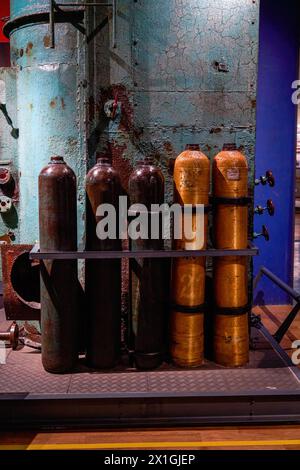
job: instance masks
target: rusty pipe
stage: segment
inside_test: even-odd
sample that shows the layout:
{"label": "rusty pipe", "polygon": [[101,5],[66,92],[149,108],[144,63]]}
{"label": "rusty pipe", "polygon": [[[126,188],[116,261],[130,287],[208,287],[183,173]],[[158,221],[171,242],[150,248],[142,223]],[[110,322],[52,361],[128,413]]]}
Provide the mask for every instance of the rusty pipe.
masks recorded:
{"label": "rusty pipe", "polygon": [[11,346],[13,350],[16,350],[18,345],[19,335],[19,330],[18,326],[16,322],[13,322],[7,332],[0,332],[0,341],[5,341],[9,342],[10,348]]}

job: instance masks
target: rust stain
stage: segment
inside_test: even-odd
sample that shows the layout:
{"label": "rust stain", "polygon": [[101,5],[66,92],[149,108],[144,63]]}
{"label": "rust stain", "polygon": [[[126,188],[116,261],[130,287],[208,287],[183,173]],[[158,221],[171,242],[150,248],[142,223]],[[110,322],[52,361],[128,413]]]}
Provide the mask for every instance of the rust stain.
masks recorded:
{"label": "rust stain", "polygon": [[95,100],[93,96],[90,96],[88,102],[88,117],[90,122],[92,122],[94,120],[95,116]]}
{"label": "rust stain", "polygon": [[172,175],[173,173],[173,160],[175,161],[176,156],[177,156],[172,144],[170,141],[166,141],[163,143],[163,147],[165,151],[167,159],[167,165],[169,174]]}
{"label": "rust stain", "polygon": [[121,106],[121,115],[120,130],[127,132],[132,131],[134,127],[133,122],[133,109],[132,104],[130,100],[130,93],[124,85],[120,84],[117,84],[106,88],[102,88],[101,91],[100,109],[103,110],[105,103],[109,100],[114,100],[117,95],[118,102]]}
{"label": "rust stain", "polygon": [[123,156],[123,154],[126,148],[126,145],[119,145],[113,144],[115,145],[111,145],[111,155],[114,168],[117,170],[119,174],[121,179],[121,183],[124,190],[127,194],[128,188],[128,183],[129,177],[132,171],[132,167],[129,160],[125,159]]}
{"label": "rust stain", "polygon": [[222,128],[218,127],[217,128],[213,128],[210,130],[210,134],[217,134],[222,132]]}
{"label": "rust stain", "polygon": [[29,105],[29,109],[32,110],[33,108],[33,104],[31,102]]}
{"label": "rust stain", "polygon": [[48,48],[50,47],[50,37],[51,36],[48,35],[44,36],[43,41],[45,47]]}
{"label": "rust stain", "polygon": [[[3,272],[4,300],[5,311],[7,319],[16,320],[40,320],[40,304],[36,301],[37,291],[39,289],[34,282],[39,278],[38,267],[31,270],[29,256],[26,264],[26,254],[32,249],[33,245],[19,245],[1,245],[1,252]],[[14,266],[20,257],[25,257],[25,263],[21,265],[21,269],[26,268],[25,280],[22,284],[18,285],[18,293],[16,290],[16,278],[13,274]]]}
{"label": "rust stain", "polygon": [[165,142],[164,142],[163,146],[165,151],[168,153],[173,153],[173,147],[171,143],[172,142],[167,141]]}
{"label": "rust stain", "polygon": [[256,103],[257,103],[256,99],[252,99],[251,101],[251,105],[252,109],[255,109],[256,107]]}
{"label": "rust stain", "polygon": [[56,106],[56,100],[54,99],[53,98],[50,102],[50,106],[51,108],[55,108]]}
{"label": "rust stain", "polygon": [[23,48],[21,48],[19,54],[21,58],[24,54],[24,52]]}
{"label": "rust stain", "polygon": [[31,42],[30,41],[27,45],[25,52],[27,56],[31,56],[32,55],[33,43]]}
{"label": "rust stain", "polygon": [[66,106],[65,103],[63,96],[61,99],[61,105],[62,109],[65,109]]}

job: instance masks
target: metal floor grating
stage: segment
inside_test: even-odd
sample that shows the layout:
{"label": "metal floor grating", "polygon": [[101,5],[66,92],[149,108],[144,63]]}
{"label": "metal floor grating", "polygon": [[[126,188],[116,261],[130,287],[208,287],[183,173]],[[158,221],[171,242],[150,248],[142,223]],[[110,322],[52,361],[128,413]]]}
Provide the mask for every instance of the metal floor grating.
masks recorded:
{"label": "metal floor grating", "polygon": [[219,367],[207,361],[202,368],[194,370],[179,370],[171,366],[162,366],[159,370],[148,372],[138,372],[132,369],[128,370],[120,368],[111,372],[98,372],[89,370],[83,365],[79,366],[77,371],[71,374],[55,375],[45,372],[41,363],[41,354],[35,350],[25,347],[17,351],[8,350],[7,361],[5,365],[0,365],[0,394],[20,394],[35,395],[68,394],[76,395],[103,394],[149,394],[170,393],[174,394],[193,393],[205,394],[224,393],[279,392],[300,391],[300,382],[298,378],[293,372],[293,368],[286,366],[278,354],[272,348],[261,349],[267,347],[260,335],[259,330],[254,330],[253,341],[259,349],[251,351],[249,364],[245,368],[229,369]]}

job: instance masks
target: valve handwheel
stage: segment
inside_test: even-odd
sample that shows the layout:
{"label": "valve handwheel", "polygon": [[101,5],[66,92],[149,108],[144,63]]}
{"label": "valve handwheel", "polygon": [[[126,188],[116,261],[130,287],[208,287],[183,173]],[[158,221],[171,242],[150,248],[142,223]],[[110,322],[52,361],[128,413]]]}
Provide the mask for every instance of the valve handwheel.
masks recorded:
{"label": "valve handwheel", "polygon": [[270,239],[269,232],[266,226],[264,224],[262,227],[262,231],[260,233],[256,233],[256,231],[253,235],[254,240],[255,239],[261,237],[262,237],[266,240],[264,241],[269,241]]}
{"label": "valve handwheel", "polygon": [[275,206],[272,200],[270,198],[268,201],[267,199],[266,207],[262,207],[261,205],[257,205],[255,209],[254,210],[255,213],[261,215],[267,210],[270,216],[274,216],[275,212]]}
{"label": "valve handwheel", "polygon": [[270,187],[274,187],[275,185],[275,178],[273,174],[272,170],[267,170],[265,176],[261,176],[261,177],[255,180],[255,185],[257,185],[262,184],[264,187],[267,183]]}

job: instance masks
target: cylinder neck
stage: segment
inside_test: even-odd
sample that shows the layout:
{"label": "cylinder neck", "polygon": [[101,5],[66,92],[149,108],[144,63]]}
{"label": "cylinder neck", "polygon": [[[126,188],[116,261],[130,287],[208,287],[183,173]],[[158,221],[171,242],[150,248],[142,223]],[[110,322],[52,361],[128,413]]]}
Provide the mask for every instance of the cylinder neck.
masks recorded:
{"label": "cylinder neck", "polygon": [[236,151],[237,149],[237,147],[235,143],[226,143],[228,144],[224,144],[223,147],[223,151]]}
{"label": "cylinder neck", "polygon": [[61,156],[52,156],[50,160],[50,163],[53,164],[64,164],[65,162],[63,157]]}
{"label": "cylinder neck", "polygon": [[200,151],[200,145],[198,144],[186,144],[185,150],[198,151]]}
{"label": "cylinder neck", "polygon": [[148,165],[154,165],[154,159],[151,157],[146,157],[142,159],[137,162],[137,165],[141,166]]}
{"label": "cylinder neck", "polygon": [[102,165],[110,165],[110,159],[107,157],[98,157],[97,160],[97,164]]}

